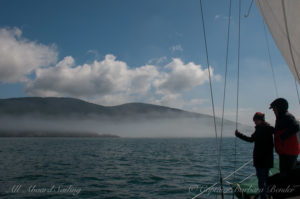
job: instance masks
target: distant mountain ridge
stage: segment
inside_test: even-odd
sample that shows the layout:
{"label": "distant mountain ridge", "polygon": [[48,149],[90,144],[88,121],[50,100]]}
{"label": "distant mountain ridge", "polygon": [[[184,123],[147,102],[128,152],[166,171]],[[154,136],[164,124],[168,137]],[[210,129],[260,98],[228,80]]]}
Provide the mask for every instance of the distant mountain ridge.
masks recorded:
{"label": "distant mountain ridge", "polygon": [[124,104],[116,106],[103,106],[95,104],[81,100],[73,98],[66,98],[48,97],[44,98],[40,97],[25,97],[23,98],[18,98],[0,99],[0,115],[17,116],[35,115],[39,115],[51,117],[68,117],[72,116],[81,117],[97,116],[109,118],[138,117],[142,116],[147,118],[156,117],[160,118],[161,117],[193,117],[197,118],[202,117],[211,117],[211,116],[203,114],[189,112],[178,109],[162,106],[150,104],[140,103],[132,103]]}
{"label": "distant mountain ridge", "polygon": [[[119,136],[130,137],[189,137],[210,136],[214,135],[214,121],[212,116],[204,114],[190,112],[174,108],[142,103],[131,103],[115,106],[103,106],[72,98],[61,98],[49,97],[45,98],[37,97],[20,98],[0,99],[0,136],[35,137],[53,137],[57,136],[64,137],[100,137],[98,136],[111,137]],[[235,129],[235,122],[224,120],[224,135],[233,136]],[[248,131],[248,127],[244,125],[239,125],[239,129]],[[216,117],[217,129],[221,124],[221,119]]]}

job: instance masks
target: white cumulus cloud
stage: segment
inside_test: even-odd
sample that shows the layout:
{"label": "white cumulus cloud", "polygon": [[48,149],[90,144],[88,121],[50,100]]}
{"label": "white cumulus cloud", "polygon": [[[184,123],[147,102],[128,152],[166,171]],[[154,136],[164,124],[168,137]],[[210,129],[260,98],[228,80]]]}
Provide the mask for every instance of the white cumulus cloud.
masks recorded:
{"label": "white cumulus cloud", "polygon": [[[159,93],[171,94],[181,93],[182,91],[186,91],[203,84],[209,80],[208,71],[208,69],[202,69],[201,65],[196,65],[195,63],[191,62],[185,64],[180,60],[182,59],[175,58],[170,63],[165,66],[165,69],[169,70],[169,71],[162,74],[162,78],[158,80],[156,80],[155,85],[157,88]],[[213,69],[212,71],[212,75],[217,81],[220,77],[218,75],[214,76],[213,73]]]}
{"label": "white cumulus cloud", "polygon": [[93,97],[97,96],[102,97],[114,94],[125,93],[138,94],[147,93],[151,86],[151,82],[159,74],[155,66],[148,65],[133,69],[130,69],[125,62],[116,60],[114,55],[109,54],[101,61],[95,61],[91,64],[87,64],[75,66],[74,60],[71,56],[66,57],[55,66],[54,67],[42,68],[36,70],[36,78],[27,84],[26,92],[28,95],[35,96],[62,96],[85,97]]}
{"label": "white cumulus cloud", "polygon": [[92,98],[107,105],[109,100],[114,104],[120,101],[113,98],[124,99],[125,101],[134,100],[139,100],[139,97],[148,96],[154,96],[159,95],[162,97],[157,102],[164,104],[175,100],[177,104],[181,104],[181,100],[179,96],[185,91],[192,89],[197,86],[201,85],[208,81],[208,69],[202,69],[201,65],[197,65],[192,62],[185,64],[179,59],[174,59],[168,64],[162,67],[151,65],[146,65],[135,68],[130,68],[125,62],[117,60],[114,55],[109,54],[101,61],[95,61],[91,64],[75,65],[74,59],[70,56],[66,57],[54,66],[45,68],[39,68],[35,70],[35,78],[27,82],[26,89],[26,93],[31,96],[67,96],[85,98]]}
{"label": "white cumulus cloud", "polygon": [[[67,96],[76,97],[84,99],[89,99],[100,104],[107,105],[114,105],[132,101],[139,101],[144,97],[153,99],[148,101],[158,104],[182,107],[187,104],[194,103],[185,101],[181,98],[182,92],[192,89],[208,81],[208,70],[192,62],[185,64],[179,59],[174,59],[169,63],[161,67],[153,65],[146,65],[135,68],[130,68],[126,62],[117,60],[114,55],[109,54],[101,61],[97,60],[90,64],[76,65],[74,59],[70,56],[68,56],[54,66],[43,68],[39,68],[35,70],[35,78],[27,82],[25,91],[28,96]],[[212,75],[216,79],[218,75]]]}
{"label": "white cumulus cloud", "polygon": [[39,68],[45,66],[49,66],[57,61],[57,53],[54,45],[49,46],[35,42],[36,41],[30,41],[22,37],[22,31],[17,28],[10,29],[6,28],[2,28],[0,31],[0,81],[7,83],[22,82],[27,80],[26,75]]}

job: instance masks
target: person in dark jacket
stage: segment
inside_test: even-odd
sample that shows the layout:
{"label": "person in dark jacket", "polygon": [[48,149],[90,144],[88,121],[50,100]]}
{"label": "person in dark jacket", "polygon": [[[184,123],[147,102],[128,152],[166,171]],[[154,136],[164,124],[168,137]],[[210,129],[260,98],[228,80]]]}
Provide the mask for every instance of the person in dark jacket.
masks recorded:
{"label": "person in dark jacket", "polygon": [[260,195],[262,199],[267,198],[267,180],[269,172],[269,169],[273,167],[273,140],[274,128],[268,124],[265,120],[264,114],[259,112],[254,114],[253,120],[255,124],[255,132],[249,137],[243,134],[236,130],[235,135],[239,138],[248,142],[254,142],[253,157],[253,164],[256,169],[256,173],[258,180],[258,184]]}
{"label": "person in dark jacket", "polygon": [[270,104],[270,109],[273,109],[274,113],[276,117],[274,142],[275,140],[275,149],[279,156],[279,163],[280,173],[283,175],[287,175],[296,165],[297,157],[300,152],[300,145],[298,140],[297,133],[299,130],[299,125],[297,121],[293,115],[288,112],[288,101],[283,98],[279,98],[275,100]]}

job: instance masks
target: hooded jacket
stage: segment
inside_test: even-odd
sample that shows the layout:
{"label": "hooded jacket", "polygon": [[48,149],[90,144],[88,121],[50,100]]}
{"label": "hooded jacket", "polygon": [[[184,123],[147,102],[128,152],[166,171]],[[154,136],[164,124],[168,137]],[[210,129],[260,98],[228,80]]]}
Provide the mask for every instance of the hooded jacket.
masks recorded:
{"label": "hooded jacket", "polygon": [[298,155],[300,152],[300,145],[298,140],[297,133],[299,130],[299,125],[297,121],[294,116],[287,111],[280,111],[279,110],[277,118],[276,116],[275,133],[274,139],[275,143],[275,148],[276,152],[280,155]]}

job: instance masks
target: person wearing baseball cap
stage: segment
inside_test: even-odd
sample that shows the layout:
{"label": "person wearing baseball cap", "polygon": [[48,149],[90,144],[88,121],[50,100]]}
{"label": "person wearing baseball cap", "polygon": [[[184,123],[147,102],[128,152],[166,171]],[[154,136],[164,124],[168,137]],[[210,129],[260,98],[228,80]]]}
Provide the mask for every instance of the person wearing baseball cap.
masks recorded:
{"label": "person wearing baseball cap", "polygon": [[286,99],[282,98],[277,98],[271,103],[269,108],[273,110],[276,117],[275,128],[274,143],[275,141],[275,150],[279,156],[279,166],[281,175],[286,175],[296,166],[298,154],[300,153],[300,145],[297,137],[297,133],[299,130],[299,123],[292,114],[288,112],[289,105]]}
{"label": "person wearing baseball cap", "polygon": [[253,120],[255,124],[255,132],[249,137],[240,133],[237,129],[234,134],[239,138],[245,141],[250,142],[254,142],[253,157],[253,164],[256,169],[256,173],[258,180],[258,185],[260,192],[260,196],[262,199],[267,198],[267,180],[270,168],[273,168],[273,140],[274,128],[268,124],[265,120],[265,116],[262,112],[258,112],[253,115]]}

